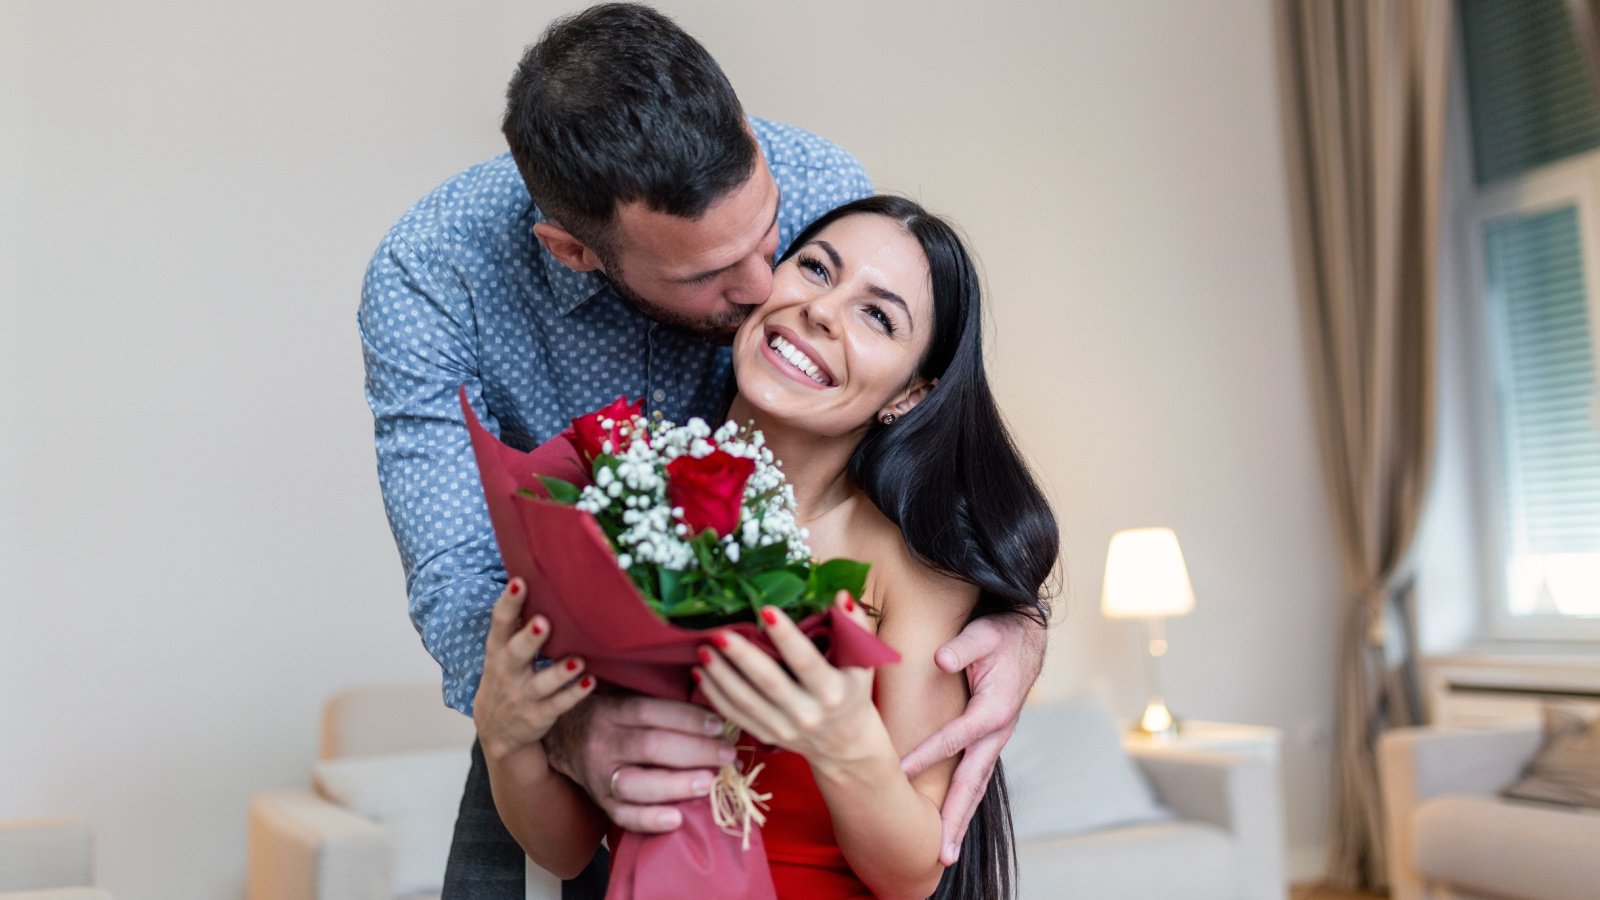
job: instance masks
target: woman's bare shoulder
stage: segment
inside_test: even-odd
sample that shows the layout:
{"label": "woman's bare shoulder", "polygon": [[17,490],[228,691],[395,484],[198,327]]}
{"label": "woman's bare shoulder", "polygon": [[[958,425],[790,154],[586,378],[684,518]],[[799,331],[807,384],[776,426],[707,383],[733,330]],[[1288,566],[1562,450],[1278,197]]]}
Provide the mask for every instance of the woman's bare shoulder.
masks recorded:
{"label": "woman's bare shoulder", "polygon": [[907,543],[901,529],[863,496],[851,516],[850,530],[853,543],[861,548],[859,558],[872,564],[872,594],[885,619],[893,618],[896,606],[902,615],[912,606],[921,615],[914,616],[943,633],[953,626],[958,632],[977,600],[977,588],[969,583],[939,570],[917,556]]}

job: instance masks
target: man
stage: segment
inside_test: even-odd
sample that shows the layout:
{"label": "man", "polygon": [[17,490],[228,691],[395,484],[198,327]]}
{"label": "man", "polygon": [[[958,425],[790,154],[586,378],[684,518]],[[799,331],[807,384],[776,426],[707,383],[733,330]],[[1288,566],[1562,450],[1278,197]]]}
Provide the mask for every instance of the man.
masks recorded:
{"label": "man", "polygon": [[[806,223],[827,209],[872,192],[862,167],[838,146],[796,128],[747,117],[725,76],[701,45],[664,16],[645,7],[609,3],[557,22],[525,54],[509,88],[503,129],[512,152],[467,170],[419,201],[391,230],[369,264],[359,317],[384,501],[405,567],[411,615],[427,648],[443,667],[445,701],[460,712],[515,709],[514,687],[499,673],[482,671],[490,614],[505,579],[455,395],[463,383],[480,418],[507,443],[530,448],[562,431],[570,419],[622,395],[645,398],[649,414],[678,421],[720,414],[730,380],[726,339],[769,292],[774,257]],[[622,827],[665,832],[680,824],[674,803],[704,794],[705,781],[724,759],[715,716],[687,705],[645,698],[596,696],[566,717],[542,745],[553,766],[576,782]],[[967,749],[945,809],[946,863],[950,862],[1043,656],[1043,635],[1036,627],[983,621],[939,651],[939,664],[952,673],[966,668],[975,694],[966,714],[906,757],[914,771]],[[482,754],[532,752],[534,744],[498,739],[491,748],[475,745],[446,876],[446,898],[522,897],[524,856],[495,813]],[[603,892],[604,852],[566,895],[598,896]]]}

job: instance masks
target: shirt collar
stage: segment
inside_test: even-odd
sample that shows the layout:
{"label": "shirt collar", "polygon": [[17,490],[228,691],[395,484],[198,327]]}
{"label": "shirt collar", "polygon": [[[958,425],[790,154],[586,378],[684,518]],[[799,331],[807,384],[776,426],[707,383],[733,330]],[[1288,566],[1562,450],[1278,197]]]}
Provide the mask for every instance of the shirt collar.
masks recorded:
{"label": "shirt collar", "polygon": [[596,272],[578,272],[557,260],[531,232],[531,225],[549,221],[536,204],[531,204],[532,220],[530,224],[530,239],[533,243],[533,250],[543,271],[556,312],[563,317],[583,305],[606,287],[606,282]]}

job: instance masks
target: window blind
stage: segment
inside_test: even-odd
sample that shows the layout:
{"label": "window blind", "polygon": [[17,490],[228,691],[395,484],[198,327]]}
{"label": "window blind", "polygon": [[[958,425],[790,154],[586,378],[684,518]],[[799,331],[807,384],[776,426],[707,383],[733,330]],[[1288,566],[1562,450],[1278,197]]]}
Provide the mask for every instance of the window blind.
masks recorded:
{"label": "window blind", "polygon": [[1600,101],[1594,96],[1565,0],[1460,0],[1476,178],[1480,184],[1517,176],[1535,167],[1600,146]]}
{"label": "window blind", "polygon": [[1600,430],[1593,415],[1595,364],[1582,262],[1579,219],[1574,204],[1547,211],[1492,220],[1485,225],[1487,276],[1499,333],[1503,440],[1505,444],[1509,525],[1521,551],[1534,554],[1600,553]]}

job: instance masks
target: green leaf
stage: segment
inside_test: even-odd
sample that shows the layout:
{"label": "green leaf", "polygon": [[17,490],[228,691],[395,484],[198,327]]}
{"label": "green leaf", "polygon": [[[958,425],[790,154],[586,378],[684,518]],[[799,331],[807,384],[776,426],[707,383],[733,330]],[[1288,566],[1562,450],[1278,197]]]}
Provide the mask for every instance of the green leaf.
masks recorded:
{"label": "green leaf", "polygon": [[708,529],[693,537],[689,543],[701,565],[703,571],[710,573],[718,572],[721,568],[717,563],[715,551],[717,539],[715,533]]}
{"label": "green leaf", "polygon": [[765,603],[785,609],[795,602],[806,589],[806,582],[787,570],[782,569],[763,573],[754,577],[753,583],[764,599]]}
{"label": "green leaf", "polygon": [[684,584],[683,573],[662,567],[657,570],[661,600],[665,605],[674,606],[684,598]]}
{"label": "green leaf", "polygon": [[871,566],[868,564],[844,558],[836,558],[815,566],[811,570],[808,586],[812,594],[825,603],[831,603],[839,590],[848,591],[852,597],[860,598]]}
{"label": "green leaf", "polygon": [[581,493],[578,487],[561,479],[545,476],[538,476],[549,492],[551,499],[559,503],[571,505],[576,503]]}
{"label": "green leaf", "polygon": [[783,565],[787,554],[787,545],[781,542],[750,549],[742,549],[739,566],[740,570],[752,573],[758,573],[777,568]]}

